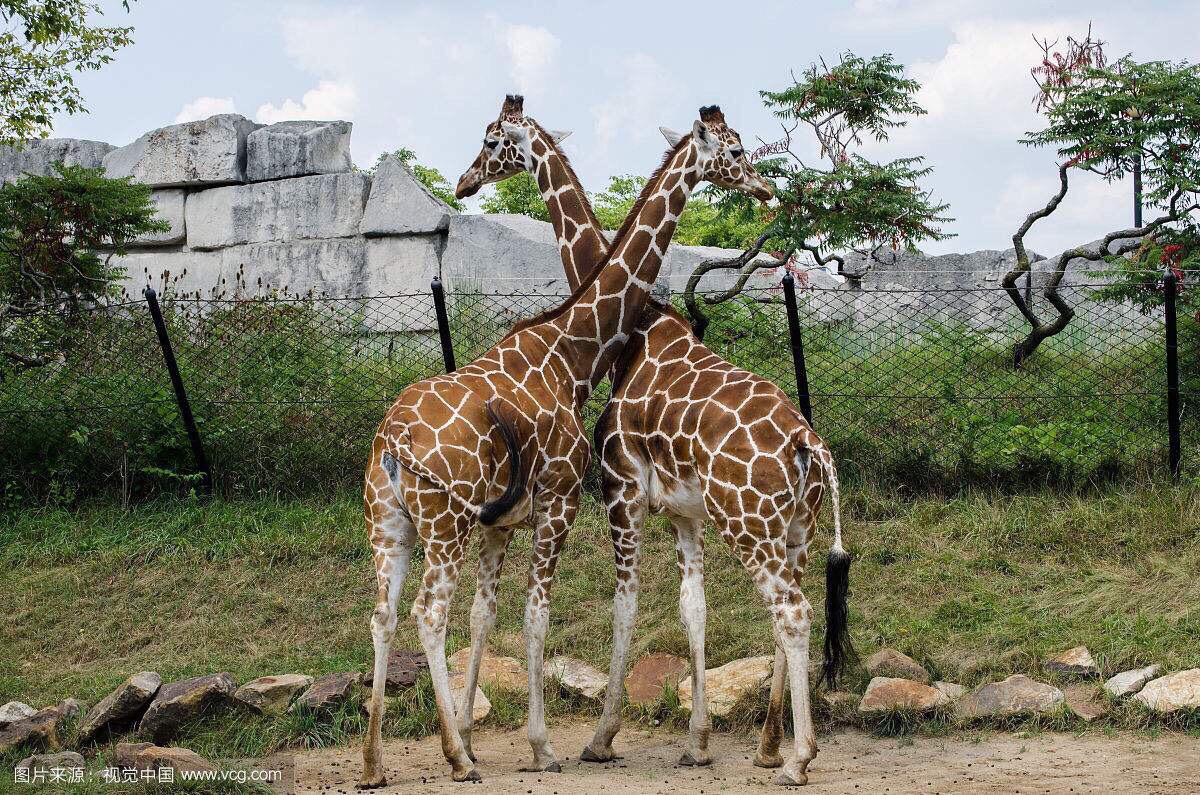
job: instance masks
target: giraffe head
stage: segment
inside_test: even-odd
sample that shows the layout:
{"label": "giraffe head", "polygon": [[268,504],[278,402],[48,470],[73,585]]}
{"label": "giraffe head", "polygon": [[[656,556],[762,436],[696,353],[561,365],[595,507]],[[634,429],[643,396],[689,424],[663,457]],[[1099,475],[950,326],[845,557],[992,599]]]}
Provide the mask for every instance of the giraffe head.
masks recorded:
{"label": "giraffe head", "polygon": [[[696,149],[703,179],[723,188],[744,192],[764,202],[772,199],[775,189],[773,183],[758,173],[748,159],[739,134],[727,125],[721,109],[715,105],[700,108],[700,118],[694,123],[691,135]],[[676,147],[684,136],[664,127],[660,129],[670,146]]]}
{"label": "giraffe head", "polygon": [[[533,138],[541,133],[541,129],[534,120],[523,116],[523,97],[519,95],[507,95],[504,101],[499,117],[486,127],[482,147],[477,157],[468,170],[459,179],[454,195],[460,199],[473,195],[486,184],[502,181],[522,171],[532,170],[534,166],[534,151]],[[559,131],[546,131],[551,144],[557,144],[569,136],[571,132]]]}

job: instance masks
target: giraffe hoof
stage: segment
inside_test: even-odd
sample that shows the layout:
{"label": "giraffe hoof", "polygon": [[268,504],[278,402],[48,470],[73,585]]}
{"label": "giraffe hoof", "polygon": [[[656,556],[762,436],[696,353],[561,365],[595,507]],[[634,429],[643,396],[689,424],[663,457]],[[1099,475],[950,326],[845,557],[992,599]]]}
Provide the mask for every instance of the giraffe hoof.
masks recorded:
{"label": "giraffe hoof", "polygon": [[597,763],[603,763],[615,760],[620,758],[613,752],[611,748],[598,752],[594,750],[589,746],[585,746],[579,757],[580,762]]}
{"label": "giraffe hoof", "polygon": [[561,773],[562,771],[560,763],[556,761],[547,766],[543,768],[543,772],[557,773]]}
{"label": "giraffe hoof", "polygon": [[785,771],[778,774],[774,781],[777,786],[794,787],[805,786],[808,781],[807,773],[799,773],[795,775],[790,774]]}
{"label": "giraffe hoof", "polygon": [[678,765],[688,767],[701,767],[711,765],[712,761],[711,756],[707,754],[694,755],[691,751],[685,751],[679,760]]}
{"label": "giraffe hoof", "polygon": [[387,784],[386,776],[379,774],[380,775],[369,777],[365,776],[355,787],[360,790],[367,790],[385,787]]}
{"label": "giraffe hoof", "polygon": [[482,782],[482,777],[473,767],[464,773],[460,773],[456,771],[452,773],[452,780],[456,782]]}
{"label": "giraffe hoof", "polygon": [[753,763],[756,767],[772,769],[783,766],[783,760],[781,755],[777,754],[770,756],[760,754],[756,754]]}

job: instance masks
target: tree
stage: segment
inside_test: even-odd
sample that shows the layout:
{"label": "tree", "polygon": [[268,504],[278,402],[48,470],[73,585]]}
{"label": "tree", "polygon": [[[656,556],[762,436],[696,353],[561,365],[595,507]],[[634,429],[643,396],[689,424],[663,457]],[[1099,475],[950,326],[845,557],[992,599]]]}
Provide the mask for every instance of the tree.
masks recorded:
{"label": "tree", "polygon": [[125,179],[107,179],[102,170],[59,165],[51,176],[31,176],[0,187],[0,367],[28,368],[48,364],[61,352],[66,334],[79,309],[116,293],[123,270],[111,263],[114,255],[125,255],[128,244],[139,235],[169,230],[168,223],[155,219],[155,208],[150,199],[151,188]]}
{"label": "tree", "polygon": [[[915,250],[919,242],[950,237],[941,228],[948,205],[936,203],[918,184],[931,172],[920,157],[908,157],[876,163],[857,151],[866,137],[883,142],[893,129],[906,125],[909,117],[925,113],[913,98],[920,84],[903,76],[903,68],[888,53],[867,59],[847,52],[836,65],[816,62],[782,91],[760,91],[766,105],[783,121],[784,137],[763,145],[750,155],[760,172],[775,179],[777,205],[765,213],[743,194],[719,192],[719,210],[742,223],[756,223],[759,233],[743,254],[731,259],[706,261],[694,272],[685,291],[685,301],[699,330],[705,323],[694,292],[703,275],[717,269],[737,269],[740,274],[732,289],[702,298],[708,304],[717,304],[741,293],[751,273],[766,267],[796,267],[802,254],[820,266],[836,265],[836,271],[860,283],[883,248]],[[804,125],[817,143],[819,161],[809,163],[797,153],[793,136]],[[866,257],[867,267],[847,274],[844,254],[854,251]],[[773,252],[768,264],[757,258],[762,251]]]}
{"label": "tree", "polygon": [[373,174],[380,164],[391,157],[397,159],[409,169],[420,183],[441,200],[453,208],[460,211],[465,209],[465,205],[455,198],[453,187],[441,172],[434,168],[425,166],[418,162],[416,151],[402,147],[394,151],[381,154],[374,165],[366,171]]}
{"label": "tree", "polygon": [[[752,244],[758,232],[762,214],[759,210],[748,220],[722,211],[705,191],[690,198],[680,218],[673,240],[678,244],[712,246],[727,248],[743,248]],[[646,177],[630,175],[612,176],[606,189],[592,196],[593,210],[604,229],[618,229],[631,209],[646,182]]]}
{"label": "tree", "polygon": [[549,221],[549,212],[534,178],[529,172],[523,171],[494,185],[492,193],[484,197],[481,203],[481,209],[488,213],[503,213],[520,214],[544,221]]}
{"label": "tree", "polygon": [[[1014,344],[1013,362],[1020,366],[1046,340],[1064,330],[1075,313],[1057,291],[1069,265],[1078,260],[1116,263],[1118,275],[1129,268],[1118,260],[1141,247],[1147,237],[1151,241],[1139,263],[1161,271],[1165,246],[1195,247],[1197,240],[1194,214],[1200,204],[1200,68],[1185,62],[1136,62],[1129,55],[1109,64],[1101,41],[1092,38],[1090,29],[1082,39],[1068,38],[1063,51],[1056,51],[1054,42],[1038,41],[1044,57],[1031,71],[1038,88],[1034,102],[1047,121],[1044,129],[1028,133],[1021,143],[1036,147],[1053,146],[1064,160],[1058,166],[1059,188],[1049,200],[1028,215],[1013,236],[1017,264],[1002,280],[1008,294],[1029,325],[1029,332]],[[1019,278],[1030,271],[1031,264],[1024,241],[1032,226],[1056,212],[1068,193],[1072,174],[1085,169],[1109,181],[1120,180],[1140,166],[1143,202],[1159,215],[1143,225],[1107,232],[1096,246],[1081,246],[1062,252],[1052,263],[1053,270],[1042,293],[1055,314],[1045,319],[1039,317],[1016,284]]]}
{"label": "tree", "polygon": [[[44,137],[50,132],[53,115],[62,111],[73,115],[88,112],[74,81],[75,73],[98,69],[113,60],[113,53],[131,43],[132,27],[101,27],[91,24],[91,17],[103,14],[99,4],[82,0],[0,0],[0,15],[7,26],[0,34],[0,144],[16,145],[27,139]],[[129,11],[127,0],[122,5]]]}

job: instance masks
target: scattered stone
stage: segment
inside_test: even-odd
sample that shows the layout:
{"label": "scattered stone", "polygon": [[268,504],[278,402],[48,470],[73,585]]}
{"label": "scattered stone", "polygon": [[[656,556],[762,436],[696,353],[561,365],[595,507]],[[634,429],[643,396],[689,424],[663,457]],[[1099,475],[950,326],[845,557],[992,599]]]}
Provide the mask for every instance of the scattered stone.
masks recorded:
{"label": "scattered stone", "polygon": [[394,157],[387,157],[375,170],[368,199],[359,230],[364,236],[398,235],[439,232],[448,229],[451,216],[458,215],[457,211],[435,196],[421,183],[404,164]]}
{"label": "scattered stone", "polygon": [[83,719],[79,727],[78,736],[78,743],[87,743],[97,736],[103,729],[118,730],[130,727],[151,702],[162,684],[161,676],[154,672],[140,672],[130,677],[91,709]]}
{"label": "scattered stone", "polygon": [[258,181],[319,174],[350,172],[352,168],[350,149],[351,123],[346,121],[285,121],[254,130],[247,137],[247,178],[251,181]]}
{"label": "scattered stone", "polygon": [[219,114],[204,120],[173,125],[148,132],[129,145],[110,151],[102,160],[109,177],[132,177],[134,181],[157,187],[191,186],[236,183],[245,182],[246,140],[249,133],[261,126],[237,114]]}
{"label": "scattered stone", "polygon": [[608,676],[586,662],[570,657],[560,655],[551,658],[546,667],[545,675],[558,679],[565,689],[586,699],[597,700],[602,699],[607,688]]}
{"label": "scattered stone", "polygon": [[[477,686],[475,690],[475,694],[472,706],[472,722],[477,723],[483,720],[491,712],[492,704],[481,688]],[[465,683],[460,682],[456,687],[452,680],[452,690],[456,705],[462,703],[465,695]]]}
{"label": "scattered stone", "polygon": [[1161,713],[1169,713],[1177,710],[1200,708],[1200,667],[1160,677],[1147,683],[1133,698],[1147,707]]}
{"label": "scattered stone", "polygon": [[866,660],[864,667],[874,677],[883,677],[907,679],[928,685],[932,679],[926,669],[910,657],[894,649],[884,648],[874,654]]}
{"label": "scattered stone", "polygon": [[285,180],[210,188],[190,194],[185,204],[185,222],[188,248],[198,250],[208,250],[255,243],[351,237],[357,234],[368,192],[370,179],[362,172],[311,176]]}
{"label": "scattered stone", "polygon": [[[403,690],[414,686],[421,672],[428,668],[428,662],[424,652],[399,649],[392,649],[388,654],[385,687],[385,695],[397,695]],[[373,678],[374,674],[373,669],[368,669],[363,682],[365,686],[373,688],[374,684]]]}
{"label": "scattered stone", "polygon": [[217,673],[162,685],[138,725],[138,729],[159,741],[172,736],[184,723],[195,719],[208,710],[227,706],[238,686],[229,673]]}
{"label": "scattered stone", "polygon": [[821,692],[820,697],[828,704],[830,708],[836,711],[847,710],[857,710],[862,699],[855,693],[844,691]]}
{"label": "scattered stone", "polygon": [[[492,687],[523,692],[528,689],[528,674],[519,661],[511,657],[495,656],[485,650],[481,659],[478,684],[486,684]],[[451,671],[465,676],[470,657],[470,647],[460,650],[449,657],[448,662]]]}
{"label": "scattered stone", "polygon": [[1147,682],[1158,676],[1161,671],[1161,665],[1155,664],[1147,667],[1129,670],[1117,674],[1105,682],[1104,688],[1116,698],[1123,698],[1139,692]]}
{"label": "scattered stone", "polygon": [[957,700],[967,692],[967,688],[955,683],[940,681],[936,681],[932,686],[944,694],[952,702]]}
{"label": "scattered stone", "polygon": [[0,731],[0,755],[27,745],[55,748],[59,745],[58,729],[63,721],[79,714],[82,710],[81,705],[71,697],[59,704],[38,710],[28,717],[13,722]]}
{"label": "scattered stone", "polygon": [[1107,708],[1103,701],[1097,697],[1096,688],[1091,684],[1076,684],[1063,689],[1066,704],[1072,713],[1089,723],[1098,718],[1107,714]]}
{"label": "scattered stone", "polygon": [[302,709],[325,714],[332,712],[351,698],[361,681],[361,675],[357,673],[336,673],[323,676],[315,680],[293,703],[288,711],[295,711]]}
{"label": "scattered stone", "polygon": [[82,769],[86,768],[86,762],[80,754],[70,751],[51,754],[36,754],[22,760],[15,766],[15,770],[25,770],[32,774],[35,770],[48,771],[58,770],[62,771]]}
{"label": "scattered stone", "polygon": [[1060,674],[1083,677],[1091,677],[1098,676],[1100,672],[1090,652],[1086,647],[1081,645],[1067,650],[1045,661],[1045,668]]}
{"label": "scattered stone", "polygon": [[961,697],[955,704],[955,715],[961,720],[969,720],[986,717],[1007,717],[1025,713],[1052,713],[1063,705],[1065,698],[1063,692],[1054,686],[1036,681],[1024,675],[1016,674],[1001,681],[987,684]]}
{"label": "scattered stone", "polygon": [[13,182],[28,174],[39,176],[48,176],[55,173],[54,165],[60,163],[67,165],[77,165],[87,168],[97,168],[101,166],[104,156],[115,148],[110,144],[97,141],[63,138],[30,140],[16,147],[0,146],[0,181]]}
{"label": "scattered stone", "polygon": [[859,713],[888,712],[898,710],[921,712],[927,712],[950,703],[949,697],[939,689],[908,679],[877,676],[871,680],[858,708]]}
{"label": "scattered stone", "polygon": [[676,687],[689,672],[689,663],[683,658],[665,653],[657,652],[642,657],[632,667],[624,682],[626,692],[631,703],[641,705],[652,704],[658,700],[667,686]]}
{"label": "scattered stone", "polygon": [[113,766],[123,769],[144,770],[174,769],[177,773],[186,772],[207,772],[217,770],[215,766],[206,759],[193,751],[180,747],[163,747],[148,743],[120,744],[113,756]]}
{"label": "scattered stone", "polygon": [[151,200],[155,207],[157,220],[167,221],[171,228],[165,232],[147,234],[134,239],[131,244],[135,246],[158,246],[183,244],[186,238],[185,217],[185,190],[181,188],[168,188],[152,191]]}
{"label": "scattered stone", "polygon": [[[766,655],[736,660],[718,668],[706,670],[705,675],[708,704],[710,715],[719,717],[728,715],[738,700],[747,692],[761,688],[771,677],[773,665],[773,656]],[[680,682],[679,691],[681,706],[689,712],[692,708],[692,677],[690,676]]]}
{"label": "scattered stone", "polygon": [[12,723],[30,717],[38,711],[32,707],[19,701],[12,701],[0,706],[0,730]]}
{"label": "scattered stone", "polygon": [[234,699],[257,712],[268,715],[279,715],[286,712],[294,696],[312,684],[314,680],[311,676],[296,674],[285,674],[274,676],[266,676],[253,680],[238,688],[233,695]]}

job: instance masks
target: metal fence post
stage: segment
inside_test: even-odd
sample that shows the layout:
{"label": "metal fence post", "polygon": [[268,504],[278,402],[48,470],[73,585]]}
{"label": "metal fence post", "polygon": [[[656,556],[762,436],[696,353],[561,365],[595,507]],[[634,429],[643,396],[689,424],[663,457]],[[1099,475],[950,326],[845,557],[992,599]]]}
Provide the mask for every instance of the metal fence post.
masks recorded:
{"label": "metal fence post", "polygon": [[431,290],[433,297],[444,364],[447,372],[453,372],[456,368],[442,281],[439,276],[435,276],[431,283]]}
{"label": "metal fence post", "polygon": [[1172,477],[1178,478],[1180,473],[1181,455],[1181,425],[1177,342],[1177,315],[1176,310],[1177,278],[1174,273],[1168,272],[1163,280],[1165,315],[1165,340],[1169,450],[1169,466]]}
{"label": "metal fence post", "polygon": [[152,288],[146,287],[144,293],[155,328],[183,423],[188,436],[196,468],[202,474],[201,491],[207,494],[212,493],[212,474],[210,464],[205,453],[173,351],[156,293]]}
{"label": "metal fence post", "polygon": [[808,379],[795,291],[795,279],[789,271],[782,279],[788,323],[790,344],[801,411],[808,422],[813,428],[813,421]]}

